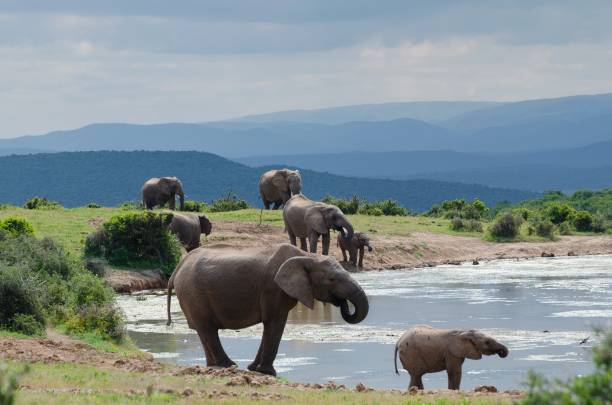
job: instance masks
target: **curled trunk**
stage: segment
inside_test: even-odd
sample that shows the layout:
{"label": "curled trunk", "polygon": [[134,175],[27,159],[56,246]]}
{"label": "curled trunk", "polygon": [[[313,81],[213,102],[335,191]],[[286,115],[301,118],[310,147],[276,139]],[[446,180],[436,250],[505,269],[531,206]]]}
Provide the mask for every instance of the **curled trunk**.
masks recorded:
{"label": "curled trunk", "polygon": [[341,229],[340,231],[346,239],[350,242],[353,237],[354,233],[353,227],[350,223],[346,218],[343,217],[338,219],[336,225]]}
{"label": "curled trunk", "polygon": [[[369,305],[367,297],[364,291],[359,287],[353,293],[348,296],[346,300],[344,300],[340,303],[340,307],[342,318],[348,323],[355,324],[361,322],[367,316],[369,309]],[[355,308],[354,314],[351,314],[349,309],[347,300],[351,302]]]}

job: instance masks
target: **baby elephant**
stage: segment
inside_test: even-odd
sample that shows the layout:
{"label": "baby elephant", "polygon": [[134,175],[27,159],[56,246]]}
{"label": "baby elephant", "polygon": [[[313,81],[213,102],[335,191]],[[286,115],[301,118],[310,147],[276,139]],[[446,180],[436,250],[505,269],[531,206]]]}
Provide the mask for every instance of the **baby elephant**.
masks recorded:
{"label": "baby elephant", "polygon": [[202,214],[198,215],[186,214],[174,214],[168,229],[173,233],[176,234],[180,241],[187,251],[190,251],[199,247],[200,245],[200,234],[210,235],[212,228],[212,224],[206,216]]}
{"label": "baby elephant", "polygon": [[[347,261],[346,251],[349,251],[349,260],[354,266],[363,267],[364,248],[367,247],[370,253],[373,249],[370,244],[369,238],[367,234],[358,232],[353,235],[353,237],[349,240],[340,232],[337,238],[337,246],[341,249],[344,261]],[[357,251],[359,251],[359,260],[357,263]]]}
{"label": "baby elephant", "polygon": [[394,356],[395,370],[398,375],[397,362],[397,356],[398,350],[402,365],[410,375],[410,387],[414,386],[423,390],[422,376],[427,373],[432,373],[447,370],[448,380],[448,388],[452,390],[458,390],[460,386],[462,365],[465,359],[479,360],[483,355],[490,355],[497,354],[504,359],[508,354],[507,347],[488,336],[475,330],[458,330],[438,329],[425,325],[418,325],[405,332],[396,343]]}

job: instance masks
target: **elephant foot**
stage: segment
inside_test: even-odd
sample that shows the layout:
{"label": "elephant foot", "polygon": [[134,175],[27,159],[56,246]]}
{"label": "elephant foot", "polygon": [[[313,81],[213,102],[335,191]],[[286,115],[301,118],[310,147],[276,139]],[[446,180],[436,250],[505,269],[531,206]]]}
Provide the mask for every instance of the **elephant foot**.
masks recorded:
{"label": "elephant foot", "polygon": [[234,367],[238,365],[230,359],[227,359],[223,361],[216,364],[218,367],[225,368]]}
{"label": "elephant foot", "polygon": [[252,363],[248,365],[247,368],[250,371],[257,371],[257,364],[253,363]]}
{"label": "elephant foot", "polygon": [[258,365],[253,371],[255,371],[263,374],[270,375],[276,377],[276,372],[273,366],[268,366]]}

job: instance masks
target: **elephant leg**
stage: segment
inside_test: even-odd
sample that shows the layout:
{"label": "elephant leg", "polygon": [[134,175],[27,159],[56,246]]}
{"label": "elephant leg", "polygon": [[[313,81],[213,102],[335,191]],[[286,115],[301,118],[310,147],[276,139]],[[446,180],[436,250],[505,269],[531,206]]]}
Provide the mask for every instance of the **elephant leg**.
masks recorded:
{"label": "elephant leg", "polygon": [[344,263],[345,262],[347,262],[347,258],[346,251],[345,249],[341,247],[341,249]]}
{"label": "elephant leg", "polygon": [[271,209],[275,210],[279,209],[279,207],[283,204],[278,202],[280,201],[275,201],[274,204],[273,208]]}
{"label": "elephant leg", "polygon": [[305,251],[306,253],[308,250],[307,243],[307,239],[305,237],[301,237],[300,240],[300,246],[301,250]]}
{"label": "elephant leg", "polygon": [[176,196],[172,195],[168,202],[169,203],[169,207],[171,210],[175,210],[175,197]]}
{"label": "elephant leg", "polygon": [[289,236],[290,242],[293,246],[297,246],[297,240],[295,234],[288,229],[287,231]]}
{"label": "elephant leg", "polygon": [[260,364],[256,367],[256,371],[265,374],[276,376],[276,372],[273,366],[273,363],[276,357],[288,315],[286,312],[281,318],[277,318],[269,321],[264,322],[264,328],[261,346],[262,347],[261,354]]}
{"label": "elephant leg", "polygon": [[204,339],[206,342],[211,353],[215,360],[215,365],[221,367],[230,367],[236,365],[227,355],[223,348],[219,338],[217,329],[203,331]]}
{"label": "elephant leg", "polygon": [[356,250],[354,246],[350,245],[349,250],[349,260],[355,267],[357,263],[357,254]]}
{"label": "elephant leg", "polygon": [[266,200],[263,200],[264,206],[264,207],[266,210],[270,210],[270,202]]}
{"label": "elephant leg", "polygon": [[322,235],[322,254],[325,255],[329,255],[330,239],[331,238],[330,233],[328,233]]}
{"label": "elephant leg", "polygon": [[263,338],[259,346],[258,351],[254,360],[248,365],[247,369],[251,371],[256,371],[257,367],[261,362],[262,349],[263,345]]}
{"label": "elephant leg", "polygon": [[204,339],[204,334],[198,331],[199,332],[197,332],[204,350],[206,359],[206,363],[207,367],[212,367],[217,365],[216,361],[213,355],[205,338]]}
{"label": "elephant leg", "polygon": [[452,360],[447,362],[448,387],[448,389],[453,390],[459,390],[461,381],[462,374],[462,370],[461,363],[458,361]]}
{"label": "elephant leg", "polygon": [[424,388],[422,381],[422,374],[416,375],[412,375],[411,373],[410,383],[408,388],[410,389],[412,386],[416,387],[420,390],[423,390]]}
{"label": "elephant leg", "polygon": [[309,241],[310,249],[310,253],[316,253],[317,249],[318,239],[319,235],[315,232],[311,232],[308,237]]}
{"label": "elephant leg", "polygon": [[358,267],[363,267],[364,249],[363,245],[362,247],[359,248],[359,254]]}

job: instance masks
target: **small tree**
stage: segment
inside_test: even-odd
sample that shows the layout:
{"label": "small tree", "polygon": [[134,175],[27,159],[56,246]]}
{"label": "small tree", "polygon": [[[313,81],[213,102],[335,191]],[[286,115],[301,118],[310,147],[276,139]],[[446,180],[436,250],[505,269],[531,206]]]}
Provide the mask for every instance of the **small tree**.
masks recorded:
{"label": "small tree", "polygon": [[593,218],[592,214],[587,211],[580,211],[576,213],[576,214],[573,220],[574,226],[577,231],[581,231],[586,232],[591,230],[593,222]]}
{"label": "small tree", "polygon": [[498,218],[492,226],[491,225],[490,232],[491,236],[497,239],[514,239],[519,235],[520,227],[523,221],[522,217],[521,217],[510,212],[507,212],[498,217]]}

